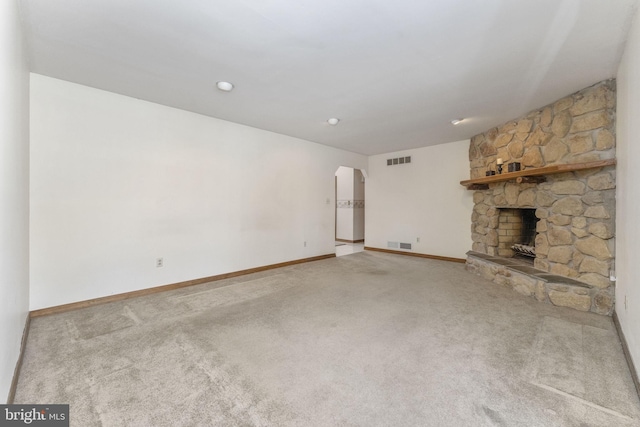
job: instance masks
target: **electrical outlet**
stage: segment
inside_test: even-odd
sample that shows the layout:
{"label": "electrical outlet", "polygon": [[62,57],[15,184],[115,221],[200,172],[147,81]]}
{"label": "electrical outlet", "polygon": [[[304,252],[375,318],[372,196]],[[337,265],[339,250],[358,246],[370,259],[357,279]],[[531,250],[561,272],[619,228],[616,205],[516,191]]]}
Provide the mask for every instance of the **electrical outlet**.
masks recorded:
{"label": "electrical outlet", "polygon": [[156,267],[163,267],[163,258],[157,258],[156,261]]}
{"label": "electrical outlet", "polygon": [[417,237],[416,242],[419,243],[420,243],[420,237]]}

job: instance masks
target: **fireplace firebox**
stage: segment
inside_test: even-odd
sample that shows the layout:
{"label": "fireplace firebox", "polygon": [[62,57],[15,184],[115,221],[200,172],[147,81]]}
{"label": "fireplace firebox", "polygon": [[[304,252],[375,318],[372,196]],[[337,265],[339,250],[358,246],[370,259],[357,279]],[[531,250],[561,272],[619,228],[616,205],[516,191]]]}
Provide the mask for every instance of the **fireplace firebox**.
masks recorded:
{"label": "fireplace firebox", "polygon": [[511,208],[499,209],[498,230],[498,255],[505,257],[517,257],[532,263],[535,256],[535,248],[536,226],[538,219],[535,214],[536,209],[523,208],[525,209]]}

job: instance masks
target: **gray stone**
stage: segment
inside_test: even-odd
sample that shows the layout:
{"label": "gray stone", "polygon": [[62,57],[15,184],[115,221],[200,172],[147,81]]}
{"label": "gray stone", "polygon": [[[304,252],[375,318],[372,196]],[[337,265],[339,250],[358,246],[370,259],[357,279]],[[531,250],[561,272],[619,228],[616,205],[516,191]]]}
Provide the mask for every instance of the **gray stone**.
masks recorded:
{"label": "gray stone", "polygon": [[596,112],[588,113],[574,118],[570,131],[572,133],[576,133],[611,126],[611,119],[607,111],[603,110]]}
{"label": "gray stone", "polygon": [[573,227],[572,226],[571,231],[576,237],[581,238],[588,236],[589,234],[587,231],[582,228],[577,228]]}
{"label": "gray stone", "polygon": [[506,199],[504,194],[501,194],[494,197],[494,204],[498,206],[502,206],[506,204]]}
{"label": "gray stone", "polygon": [[606,241],[594,236],[591,236],[584,239],[578,240],[575,244],[576,248],[581,252],[586,255],[590,255],[600,260],[608,260],[612,258],[612,254]]}
{"label": "gray stone", "polygon": [[551,208],[552,212],[565,215],[576,216],[580,215],[584,212],[584,208],[582,203],[580,199],[577,197],[570,196],[572,197],[566,197],[556,201]]}
{"label": "gray stone", "polygon": [[499,223],[499,217],[497,216],[491,216],[493,217],[489,217],[489,221],[488,226],[490,228],[497,228]]}
{"label": "gray stone", "polygon": [[574,250],[572,263],[573,261],[573,268],[576,269],[576,274],[577,270],[585,258],[585,256],[581,252],[577,251]]}
{"label": "gray stone", "polygon": [[530,206],[534,206],[535,204],[536,197],[536,193],[535,189],[529,189],[522,191],[519,195],[517,200],[517,204],[519,207]]}
{"label": "gray stone", "polygon": [[491,143],[487,141],[486,141],[482,143],[478,146],[480,152],[483,157],[488,157],[496,154],[496,150],[495,146]]}
{"label": "gray stone", "polygon": [[546,294],[545,290],[544,283],[543,281],[538,281],[536,285],[535,296],[536,300],[540,302],[542,302],[546,301]]}
{"label": "gray stone", "polygon": [[511,285],[514,290],[521,294],[526,296],[530,296],[534,295],[536,288],[537,284],[537,280],[532,278],[527,277],[519,274],[515,274],[511,279]]}
{"label": "gray stone", "polygon": [[552,123],[551,129],[554,135],[561,138],[565,136],[568,132],[571,127],[572,122],[570,113],[568,111],[564,111],[557,114],[556,115]]}
{"label": "gray stone", "polygon": [[555,227],[551,227],[547,233],[547,236],[550,247],[551,246],[567,245],[572,244],[573,240],[572,233],[568,230],[563,228]]}
{"label": "gray stone", "polygon": [[605,289],[611,286],[611,283],[609,279],[603,276],[596,273],[587,273],[579,276],[579,280],[601,289]]}
{"label": "gray stone", "polygon": [[553,193],[561,195],[580,195],[584,194],[586,189],[586,185],[582,181],[576,180],[567,180],[555,182],[551,185],[550,189]]}
{"label": "gray stone", "polygon": [[569,146],[571,154],[580,154],[588,152],[593,150],[594,145],[591,133],[586,133],[584,134],[577,134],[570,137],[568,141]]}
{"label": "gray stone", "polygon": [[[578,277],[579,273],[575,270],[571,268],[564,264],[553,264],[550,271],[551,273],[567,277]],[[577,293],[580,291],[574,291]]]}
{"label": "gray stone", "polygon": [[578,116],[586,113],[613,107],[612,99],[614,95],[607,85],[602,85],[581,93],[581,97],[577,98],[574,104],[570,109],[571,115]]}
{"label": "gray stone", "polygon": [[593,162],[605,159],[604,152],[599,153],[597,152],[590,152],[588,153],[580,154],[576,154],[571,156],[572,160],[569,162],[574,163],[584,163]]}
{"label": "gray stone", "polygon": [[602,205],[599,205],[595,206],[590,206],[585,210],[584,215],[585,217],[590,218],[603,219],[607,219],[611,217],[610,214],[606,208]]}
{"label": "gray stone", "polygon": [[472,161],[477,158],[480,157],[480,153],[478,147],[481,142],[484,141],[484,136],[482,134],[472,137],[471,139],[469,147],[469,161]]}
{"label": "gray stone", "polygon": [[589,226],[588,231],[592,234],[602,239],[606,240],[612,238],[614,234],[611,228],[608,224],[600,222],[601,223],[594,223]]}
{"label": "gray stone", "polygon": [[554,112],[559,113],[557,112],[563,111],[567,109],[572,106],[574,102],[573,98],[570,96],[557,101],[554,105]]}
{"label": "gray stone", "polygon": [[514,140],[509,144],[507,148],[511,159],[517,159],[522,157],[524,153],[524,142],[520,140]]}
{"label": "gray stone", "polygon": [[542,112],[540,116],[540,126],[544,127],[545,128],[551,125],[553,116],[552,118],[551,108],[547,106]]}
{"label": "gray stone", "polygon": [[484,243],[480,242],[474,240],[473,244],[472,245],[472,250],[476,252],[485,253],[487,253],[486,245]]}
{"label": "gray stone", "polygon": [[498,136],[499,134],[508,133],[512,133],[516,131],[517,127],[517,122],[515,121],[511,121],[504,123],[498,130]]}
{"label": "gray stone", "polygon": [[476,203],[474,207],[474,211],[481,215],[487,214],[486,213],[489,208],[490,207],[486,204],[482,203]]}
{"label": "gray stone", "polygon": [[563,264],[567,264],[568,262],[572,260],[573,254],[573,248],[570,246],[554,246],[548,249],[547,259],[551,262],[555,262]]}
{"label": "gray stone", "polygon": [[484,192],[476,191],[473,195],[473,199],[474,203],[479,203],[483,201],[485,197],[485,196]]}
{"label": "gray stone", "polygon": [[548,261],[547,260],[540,257],[536,257],[534,261],[534,267],[540,270],[548,272],[550,269],[550,265]]}
{"label": "gray stone", "polygon": [[603,203],[604,200],[603,193],[599,191],[590,191],[582,197],[582,201],[587,204],[590,205],[594,205],[598,204]]}
{"label": "gray stone", "polygon": [[545,132],[539,127],[533,131],[527,139],[525,146],[529,147],[538,146],[543,146],[547,144],[551,139],[553,135]]}
{"label": "gray stone", "polygon": [[609,262],[598,260],[592,257],[586,256],[580,265],[579,272],[582,273],[596,273],[604,277],[609,275]]}
{"label": "gray stone", "polygon": [[521,133],[527,133],[531,131],[533,124],[533,120],[521,119],[523,120],[518,121],[516,128],[516,132]]}
{"label": "gray stone", "polygon": [[582,228],[586,227],[587,223],[587,222],[586,218],[582,217],[574,217],[572,220],[572,226],[576,228]]}
{"label": "gray stone", "polygon": [[488,142],[493,145],[498,134],[499,133],[497,128],[491,128],[491,129],[485,132],[485,137]]}
{"label": "gray stone", "polygon": [[571,223],[571,217],[564,215],[554,214],[548,217],[548,221],[555,225],[559,226],[563,226],[568,225]]}
{"label": "gray stone", "polygon": [[560,161],[569,151],[568,147],[562,142],[560,138],[555,137],[545,146],[543,148],[543,157],[546,163],[551,163]]}
{"label": "gray stone", "polygon": [[540,219],[536,224],[536,232],[541,233],[546,232],[548,229],[548,225],[547,220],[543,219]]}
{"label": "gray stone", "polygon": [[551,194],[547,192],[543,191],[538,191],[536,197],[537,205],[543,207],[547,207],[552,206],[552,205],[557,199]]}
{"label": "gray stone", "polygon": [[602,190],[611,189],[615,188],[615,182],[611,174],[607,172],[603,172],[593,176],[589,177],[587,184],[591,189],[596,190]]}
{"label": "gray stone", "polygon": [[513,138],[513,134],[503,133],[499,135],[498,135],[495,141],[494,146],[497,148],[503,147],[508,145],[511,141]]}
{"label": "gray stone", "polygon": [[522,158],[522,165],[525,167],[540,167],[544,165],[544,161],[540,151],[539,147],[533,147],[526,151],[526,152]]}
{"label": "gray stone", "polygon": [[497,246],[498,244],[498,234],[496,230],[488,230],[486,237],[486,244],[489,246]]}
{"label": "gray stone", "polygon": [[546,256],[548,254],[549,250],[549,243],[546,235],[544,234],[538,234],[535,239],[535,243],[536,253],[538,256],[542,255]]}
{"label": "gray stone", "polygon": [[541,219],[548,218],[549,214],[549,213],[548,209],[541,208],[537,208],[535,212],[536,217],[539,219]]}
{"label": "gray stone", "polygon": [[611,314],[613,310],[613,300],[612,296],[605,291],[599,291],[595,296],[593,300],[595,308],[595,312],[600,314],[607,315]]}
{"label": "gray stone", "polygon": [[[501,147],[497,149],[496,159],[498,158],[502,158],[505,162],[506,163],[508,163],[509,159],[509,153],[507,149],[507,147]],[[504,168],[506,168],[506,164],[505,164],[503,168],[503,172],[507,172]],[[496,169],[497,171],[497,166]]]}
{"label": "gray stone", "polygon": [[598,131],[596,138],[596,150],[606,150],[615,147],[615,137],[610,131],[606,129],[601,129],[603,130]]}
{"label": "gray stone", "polygon": [[552,303],[557,306],[567,307],[582,311],[589,311],[591,306],[591,298],[587,295],[579,295],[569,292],[560,292],[555,290],[549,292],[549,298]]}
{"label": "gray stone", "polygon": [[517,184],[507,183],[505,186],[505,194],[506,202],[510,205],[515,205],[517,202],[520,189],[518,185]]}

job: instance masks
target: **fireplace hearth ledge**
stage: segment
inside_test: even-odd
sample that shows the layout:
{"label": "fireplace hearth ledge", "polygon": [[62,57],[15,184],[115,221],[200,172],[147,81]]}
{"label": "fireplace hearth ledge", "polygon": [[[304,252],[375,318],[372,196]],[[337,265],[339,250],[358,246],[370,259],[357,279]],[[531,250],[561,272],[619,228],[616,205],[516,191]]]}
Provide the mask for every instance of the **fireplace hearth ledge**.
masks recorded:
{"label": "fireplace hearth ledge", "polygon": [[601,289],[586,283],[571,278],[550,273],[532,267],[516,259],[493,256],[473,251],[467,252],[466,269],[480,276],[497,284],[509,287],[523,295],[535,298],[537,301],[574,309],[581,311],[589,311],[604,315],[610,315],[613,311],[613,297],[608,289]]}

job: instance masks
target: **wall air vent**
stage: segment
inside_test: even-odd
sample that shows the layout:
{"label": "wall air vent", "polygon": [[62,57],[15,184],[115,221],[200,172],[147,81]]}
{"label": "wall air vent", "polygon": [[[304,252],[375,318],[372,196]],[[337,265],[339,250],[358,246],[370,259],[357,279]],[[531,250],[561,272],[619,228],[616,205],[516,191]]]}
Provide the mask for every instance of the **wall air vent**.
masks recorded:
{"label": "wall air vent", "polygon": [[388,241],[387,244],[388,244],[388,248],[397,248],[399,247],[399,243],[397,242],[392,242]]}
{"label": "wall air vent", "polygon": [[412,244],[410,243],[400,243],[399,245],[400,249],[406,249],[411,250],[412,248]]}
{"label": "wall air vent", "polygon": [[395,158],[391,159],[387,159],[387,166],[402,164],[406,164],[411,163],[411,156],[406,156],[404,157]]}

